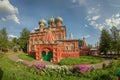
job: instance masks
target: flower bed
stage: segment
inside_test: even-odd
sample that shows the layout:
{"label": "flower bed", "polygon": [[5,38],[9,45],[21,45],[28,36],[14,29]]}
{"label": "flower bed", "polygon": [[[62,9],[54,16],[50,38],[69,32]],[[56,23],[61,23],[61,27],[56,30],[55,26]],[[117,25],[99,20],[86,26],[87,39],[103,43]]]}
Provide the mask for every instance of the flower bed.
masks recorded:
{"label": "flower bed", "polygon": [[71,67],[71,71],[74,73],[80,73],[89,72],[93,69],[91,67],[84,65],[76,65]]}

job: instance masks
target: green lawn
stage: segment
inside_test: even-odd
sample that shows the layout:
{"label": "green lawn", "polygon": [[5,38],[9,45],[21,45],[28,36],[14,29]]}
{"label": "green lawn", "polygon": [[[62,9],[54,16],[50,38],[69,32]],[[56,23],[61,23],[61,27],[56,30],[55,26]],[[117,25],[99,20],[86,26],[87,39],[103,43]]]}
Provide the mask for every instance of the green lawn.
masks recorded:
{"label": "green lawn", "polygon": [[83,64],[92,64],[99,63],[105,60],[102,58],[95,57],[89,56],[81,56],[78,58],[66,58],[61,60],[59,64],[62,65],[70,65]]}
{"label": "green lawn", "polygon": [[35,60],[35,57],[33,56],[31,56],[25,53],[22,53],[18,55],[19,58],[24,60],[31,61]]}

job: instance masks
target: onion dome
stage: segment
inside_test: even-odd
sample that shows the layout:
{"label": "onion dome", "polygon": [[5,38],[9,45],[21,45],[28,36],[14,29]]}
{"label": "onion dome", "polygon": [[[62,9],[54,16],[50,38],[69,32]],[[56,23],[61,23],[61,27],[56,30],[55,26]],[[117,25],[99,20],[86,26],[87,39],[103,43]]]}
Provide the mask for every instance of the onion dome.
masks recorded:
{"label": "onion dome", "polygon": [[38,25],[43,26],[44,26],[44,23],[42,23]]}
{"label": "onion dome", "polygon": [[42,22],[45,26],[46,25],[46,21],[47,20],[43,19],[39,21],[39,26]]}
{"label": "onion dome", "polygon": [[63,22],[63,21],[62,17],[59,16],[55,18],[55,21],[59,21]]}
{"label": "onion dome", "polygon": [[48,20],[48,24],[53,23],[54,23],[55,19],[53,17]]}

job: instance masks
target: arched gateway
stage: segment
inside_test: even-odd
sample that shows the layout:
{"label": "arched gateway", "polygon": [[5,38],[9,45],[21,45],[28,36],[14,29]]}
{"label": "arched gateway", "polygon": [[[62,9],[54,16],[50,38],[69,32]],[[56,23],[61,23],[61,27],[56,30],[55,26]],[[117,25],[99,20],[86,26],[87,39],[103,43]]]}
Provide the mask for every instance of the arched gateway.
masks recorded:
{"label": "arched gateway", "polygon": [[53,52],[47,49],[43,51],[42,50],[41,57],[44,61],[51,61],[53,57]]}
{"label": "arched gateway", "polygon": [[36,56],[36,60],[41,61],[46,61],[55,62],[59,62],[60,61],[60,57],[61,55],[60,52],[61,54],[60,50],[61,51],[58,45],[57,47],[57,44],[51,44],[53,45],[45,44],[40,44],[35,47],[37,47]]}

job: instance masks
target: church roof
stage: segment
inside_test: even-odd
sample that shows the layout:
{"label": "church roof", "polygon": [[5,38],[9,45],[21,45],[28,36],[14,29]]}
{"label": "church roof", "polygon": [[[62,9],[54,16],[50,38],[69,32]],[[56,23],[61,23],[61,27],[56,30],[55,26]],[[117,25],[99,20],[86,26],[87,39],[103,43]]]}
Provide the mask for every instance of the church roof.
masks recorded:
{"label": "church roof", "polygon": [[62,17],[59,16],[55,18],[55,21],[59,21],[63,22],[63,21]]}
{"label": "church roof", "polygon": [[46,20],[45,19],[41,19],[39,22],[39,25],[43,23],[45,26],[46,24]]}
{"label": "church roof", "polygon": [[55,19],[53,17],[48,20],[48,24],[50,24],[50,23],[55,21]]}

